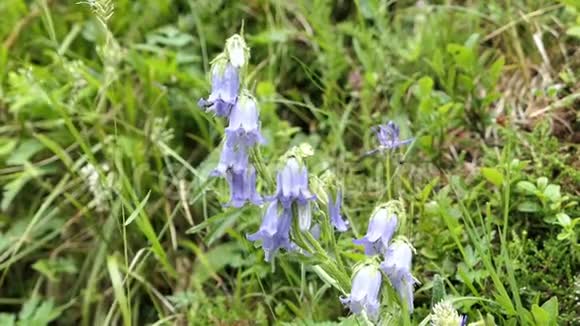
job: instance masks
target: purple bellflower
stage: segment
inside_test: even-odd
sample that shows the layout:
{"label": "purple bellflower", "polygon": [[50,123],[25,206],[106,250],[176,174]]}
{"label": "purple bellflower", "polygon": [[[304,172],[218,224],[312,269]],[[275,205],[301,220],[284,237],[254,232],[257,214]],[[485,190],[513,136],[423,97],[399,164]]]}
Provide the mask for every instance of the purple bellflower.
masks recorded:
{"label": "purple bellflower", "polygon": [[416,282],[411,273],[411,267],[413,250],[407,242],[400,240],[395,240],[387,249],[384,256],[385,260],[381,264],[381,268],[388,277],[393,287],[399,295],[402,301],[406,301],[409,312],[412,312],[414,308],[413,301],[413,289]]}
{"label": "purple bellflower", "polygon": [[259,120],[259,112],[257,104],[253,96],[248,93],[250,92],[243,90],[239,97],[229,116],[229,125],[225,131],[227,139],[227,145],[232,146],[237,145],[249,147],[257,143],[265,143],[264,139],[260,131]]}
{"label": "purple bellflower", "polygon": [[292,203],[296,202],[298,214],[300,231],[308,231],[311,225],[312,217],[310,202],[316,198],[310,191],[308,184],[308,172],[306,166],[300,163],[296,157],[290,156],[282,170],[278,172],[277,179],[277,189],[274,198],[280,202],[285,209],[292,210]]}
{"label": "purple bellflower", "polygon": [[308,185],[308,172],[306,166],[300,163],[296,157],[290,157],[281,171],[278,172],[277,177],[277,188],[275,198],[281,202],[283,206],[289,208],[295,200],[299,205],[303,205],[316,198],[310,191]]}
{"label": "purple bellflower", "polygon": [[365,250],[366,255],[370,256],[385,252],[397,228],[398,220],[397,215],[393,213],[390,208],[382,206],[376,209],[373,213],[370,219],[366,235],[360,239],[353,240],[353,243],[359,245],[363,245]]}
{"label": "purple bellflower", "polygon": [[225,175],[226,171],[231,169],[235,173],[241,173],[247,169],[249,164],[249,158],[246,146],[227,146],[228,139],[226,138],[221,153],[219,162],[216,168],[212,171],[210,175],[214,176],[221,175]]}
{"label": "purple bellflower", "polygon": [[370,264],[362,267],[356,271],[352,281],[352,286],[351,293],[346,297],[341,297],[340,299],[343,304],[348,306],[353,313],[358,314],[362,313],[364,311],[370,318],[374,320],[378,317],[380,304],[378,298],[381,287],[382,278],[381,273],[377,266]]}
{"label": "purple bellflower", "polygon": [[400,147],[410,143],[415,139],[413,138],[404,140],[400,140],[400,128],[393,121],[389,121],[386,125],[379,125],[373,128],[379,143],[379,147],[376,149],[367,153],[367,155],[373,154],[377,152],[382,152]]}
{"label": "purple bellflower", "polygon": [[253,234],[247,235],[247,238],[251,241],[262,241],[262,247],[265,253],[265,260],[270,262],[280,248],[283,248],[287,250],[293,250],[294,246],[290,239],[290,232],[292,213],[290,209],[283,209],[281,214],[279,214],[278,203],[277,201],[273,201],[268,206],[263,217],[262,223],[258,231]]}
{"label": "purple bellflower", "polygon": [[339,232],[344,232],[348,229],[349,223],[343,219],[341,215],[342,197],[342,190],[339,189],[337,192],[336,198],[334,201],[332,198],[332,194],[328,191],[328,210],[331,223]]}
{"label": "purple bellflower", "polygon": [[256,169],[250,164],[247,169],[236,173],[232,168],[226,172],[226,179],[228,182],[230,189],[230,202],[225,206],[241,207],[248,201],[256,205],[259,205],[263,202],[261,197],[256,190]]}
{"label": "purple bellflower", "polygon": [[207,99],[201,99],[197,102],[199,106],[209,112],[214,112],[216,116],[225,117],[229,116],[231,109],[235,105],[240,85],[239,70],[232,65],[224,54],[220,54],[213,62],[211,70],[211,83],[212,87],[210,95]]}

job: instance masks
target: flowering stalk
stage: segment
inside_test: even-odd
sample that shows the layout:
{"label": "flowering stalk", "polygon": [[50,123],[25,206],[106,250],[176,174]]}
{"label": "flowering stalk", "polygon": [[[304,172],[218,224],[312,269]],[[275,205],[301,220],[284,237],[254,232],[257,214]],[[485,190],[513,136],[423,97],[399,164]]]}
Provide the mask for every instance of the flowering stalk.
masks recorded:
{"label": "flowering stalk", "polygon": [[385,165],[386,180],[387,190],[387,200],[391,200],[393,199],[392,194],[392,183],[391,166],[392,162],[391,161],[391,156],[389,153],[387,156],[386,154]]}
{"label": "flowering stalk", "polygon": [[329,256],[328,254],[316,239],[308,232],[301,232],[298,227],[298,223],[295,219],[295,224],[292,231],[292,236],[296,244],[301,248],[308,251],[311,254],[321,263],[319,267],[336,281],[336,284],[332,284],[340,291],[343,293],[350,288],[349,278],[342,264],[337,264],[336,260]]}

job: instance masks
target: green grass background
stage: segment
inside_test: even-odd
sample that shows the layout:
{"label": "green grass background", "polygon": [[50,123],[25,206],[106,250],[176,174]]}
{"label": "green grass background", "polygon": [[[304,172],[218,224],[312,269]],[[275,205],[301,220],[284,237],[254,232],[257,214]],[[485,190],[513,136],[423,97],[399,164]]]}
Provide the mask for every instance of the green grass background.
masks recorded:
{"label": "green grass background", "polygon": [[[207,178],[218,159],[224,122],[200,111],[196,101],[209,93],[209,61],[222,50],[225,39],[243,29],[251,54],[246,83],[260,102],[262,130],[268,142],[260,151],[272,174],[277,160],[289,147],[307,142],[316,150],[308,163],[313,176],[332,169],[345,186],[345,211],[353,226],[350,232],[336,235],[336,251],[347,268],[364,257],[350,240],[363,234],[374,206],[384,200],[385,178],[383,163],[379,157],[360,158],[377,145],[370,127],[393,119],[401,126],[403,137],[417,137],[412,146],[395,153],[394,196],[404,201],[408,216],[402,231],[415,245],[414,272],[419,281],[411,323],[427,322],[436,284],[443,285],[458,309],[478,325],[580,325],[579,227],[580,165],[580,3],[576,0],[409,1],[347,0],[238,1],[206,0],[98,1],[78,4],[67,0],[1,0],[0,11],[0,325],[149,325],[360,324],[338,301],[339,292],[322,281],[305,259],[281,253],[274,264],[264,263],[261,251],[244,238],[260,224],[260,208],[223,209],[229,193],[224,180]],[[88,165],[97,167],[91,178],[83,168]],[[271,191],[263,180],[258,185],[264,193]]]}

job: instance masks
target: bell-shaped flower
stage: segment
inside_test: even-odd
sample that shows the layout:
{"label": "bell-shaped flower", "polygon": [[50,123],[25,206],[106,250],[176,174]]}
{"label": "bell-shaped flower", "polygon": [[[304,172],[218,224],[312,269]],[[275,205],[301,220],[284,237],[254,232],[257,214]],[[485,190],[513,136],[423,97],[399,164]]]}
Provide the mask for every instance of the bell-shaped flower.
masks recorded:
{"label": "bell-shaped flower", "polygon": [[226,179],[229,184],[230,192],[230,202],[225,206],[242,207],[246,202],[250,202],[256,205],[260,205],[262,203],[262,199],[256,190],[256,169],[250,164],[247,169],[236,172],[232,169],[226,171]]}
{"label": "bell-shaped flower", "polygon": [[231,169],[235,173],[241,173],[246,170],[249,164],[249,157],[246,146],[228,146],[226,137],[221,153],[219,162],[217,166],[211,173],[212,176],[222,175],[223,176],[225,175],[226,171]]}
{"label": "bell-shaped flower", "polygon": [[375,255],[380,253],[384,253],[397,228],[398,220],[397,216],[388,206],[379,206],[373,213],[370,219],[366,234],[362,239],[353,240],[353,243],[359,245],[363,245],[365,250],[365,254],[370,256]]}
{"label": "bell-shaped flower", "polygon": [[381,263],[381,268],[388,277],[393,287],[398,293],[402,302],[406,302],[408,310],[412,312],[414,308],[413,301],[413,289],[416,282],[415,278],[411,275],[413,249],[406,241],[400,240],[395,240],[386,250],[384,257],[384,262]]}
{"label": "bell-shaped flower", "polygon": [[227,144],[231,146],[238,145],[249,147],[257,143],[264,143],[264,139],[260,131],[259,110],[255,99],[248,91],[244,90],[240,95],[236,103],[229,116],[229,125],[225,131],[227,139]]}
{"label": "bell-shaped flower", "polygon": [[201,99],[197,102],[199,106],[208,112],[213,112],[218,116],[225,117],[229,116],[230,112],[236,101],[240,85],[239,70],[232,65],[224,54],[220,54],[212,63],[211,72],[211,83],[212,87],[210,95],[207,99]]}
{"label": "bell-shaped flower", "polygon": [[355,273],[352,282],[351,292],[348,296],[339,298],[343,304],[348,306],[353,313],[359,314],[364,311],[368,317],[374,320],[378,317],[380,304],[378,299],[381,287],[382,278],[380,270],[376,265],[370,264],[360,267]]}
{"label": "bell-shaped flower", "polygon": [[277,188],[275,198],[279,200],[285,208],[289,208],[293,202],[297,202],[299,205],[303,205],[315,198],[315,197],[310,191],[308,185],[308,172],[306,166],[300,163],[296,157],[289,157],[286,162],[285,166],[277,173]]}
{"label": "bell-shaped flower", "polygon": [[335,201],[333,200],[332,195],[329,191],[328,194],[328,211],[331,223],[338,231],[343,232],[347,230],[349,225],[348,221],[344,220],[341,215],[342,197],[342,191],[340,188],[337,192]]}
{"label": "bell-shaped flower", "polygon": [[412,142],[414,138],[404,140],[400,140],[400,128],[393,121],[389,121],[386,125],[379,125],[373,128],[380,146],[374,150],[367,153],[367,155],[373,154],[377,152],[382,152],[400,147]]}
{"label": "bell-shaped flower", "polygon": [[281,215],[279,212],[278,201],[273,201],[268,206],[264,215],[261,226],[257,232],[246,236],[251,241],[262,241],[262,247],[265,253],[265,260],[270,261],[281,247],[287,250],[292,250],[294,247],[290,239],[290,230],[292,215],[291,209],[283,209]]}

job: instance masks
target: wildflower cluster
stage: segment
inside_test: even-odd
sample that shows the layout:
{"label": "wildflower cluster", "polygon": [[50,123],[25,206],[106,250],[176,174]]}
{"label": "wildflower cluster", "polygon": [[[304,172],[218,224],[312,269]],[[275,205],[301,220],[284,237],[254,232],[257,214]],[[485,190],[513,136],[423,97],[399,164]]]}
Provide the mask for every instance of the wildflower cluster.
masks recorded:
{"label": "wildflower cluster", "polygon": [[[212,172],[212,176],[223,176],[229,184],[230,192],[230,199],[226,206],[240,207],[249,202],[255,205],[267,204],[261,226],[256,233],[248,235],[250,241],[260,241],[267,261],[271,260],[280,249],[291,250],[299,249],[291,240],[290,234],[293,215],[297,216],[300,230],[318,233],[317,229],[312,228],[312,203],[317,197],[309,190],[309,175],[304,159],[312,154],[312,149],[304,146],[295,147],[287,152],[281,159],[282,165],[277,174],[277,185],[274,195],[263,198],[256,189],[257,176],[255,167],[250,160],[250,152],[254,145],[266,143],[260,131],[259,110],[257,102],[248,90],[242,87],[242,74],[249,59],[249,49],[240,35],[234,35],[226,41],[225,50],[211,62],[211,94],[205,99],[200,99],[198,104],[203,110],[228,119],[221,155],[218,165]],[[341,218],[342,190],[339,189],[335,198],[331,198],[330,191],[327,203],[332,224],[340,231],[345,231],[349,225]]]}
{"label": "wildflower cluster", "polygon": [[[259,110],[257,102],[247,89],[242,87],[243,73],[248,62],[249,51],[242,37],[235,35],[227,40],[225,50],[212,61],[211,72],[211,94],[197,103],[201,108],[218,116],[228,119],[219,162],[212,175],[225,177],[230,186],[230,199],[226,206],[240,207],[249,202],[255,205],[266,205],[260,227],[255,233],[246,236],[251,241],[260,243],[267,261],[271,261],[281,249],[302,254],[316,253],[322,264],[315,270],[332,284],[343,291],[349,284],[345,270],[317,243],[320,233],[319,225],[313,226],[313,213],[322,214],[317,208],[319,203],[327,207],[326,222],[338,231],[343,232],[349,228],[349,222],[343,218],[341,211],[343,199],[343,186],[331,172],[327,172],[320,177],[310,176],[306,162],[308,157],[313,155],[313,150],[308,144],[292,148],[281,158],[276,178],[276,186],[273,195],[261,196],[256,189],[257,175],[249,154],[257,144],[264,144],[265,140],[260,131]],[[366,235],[360,239],[354,240],[355,244],[363,246],[365,254],[369,257],[368,261],[357,265],[354,269],[350,294],[339,299],[355,313],[363,314],[374,320],[379,316],[381,304],[379,298],[384,274],[408,311],[413,311],[413,288],[416,281],[411,272],[413,248],[404,237],[393,238],[404,214],[401,201],[392,200],[377,207],[371,216]],[[409,143],[412,139],[400,141],[398,125],[391,122],[374,128],[380,145],[373,153],[391,150]],[[308,237],[301,236],[310,233]]]}
{"label": "wildflower cluster", "polygon": [[249,160],[249,152],[253,146],[259,143],[264,143],[264,139],[260,132],[259,109],[255,99],[247,89],[241,88],[242,73],[248,60],[249,52],[242,36],[236,34],[226,41],[226,49],[211,62],[211,80],[212,90],[207,99],[200,99],[198,105],[207,112],[212,112],[217,116],[227,118],[229,123],[225,131],[225,136],[219,163],[212,173],[213,176],[223,176],[229,184],[230,190],[230,200],[225,206],[241,207],[247,202],[259,205],[263,200],[256,190],[256,170]]}
{"label": "wildflower cluster", "polygon": [[411,272],[412,255],[414,250],[405,238],[399,237],[393,240],[394,235],[397,229],[400,215],[404,214],[398,201],[391,201],[376,208],[371,216],[366,235],[360,239],[352,240],[355,244],[364,246],[365,255],[375,258],[382,256],[383,260],[380,264],[376,264],[376,259],[372,259],[357,271],[355,271],[350,295],[340,300],[355,313],[359,313],[363,311],[372,319],[376,319],[378,312],[376,305],[381,286],[380,269],[387,276],[391,285],[397,292],[409,311],[413,311],[413,288],[416,281]]}

